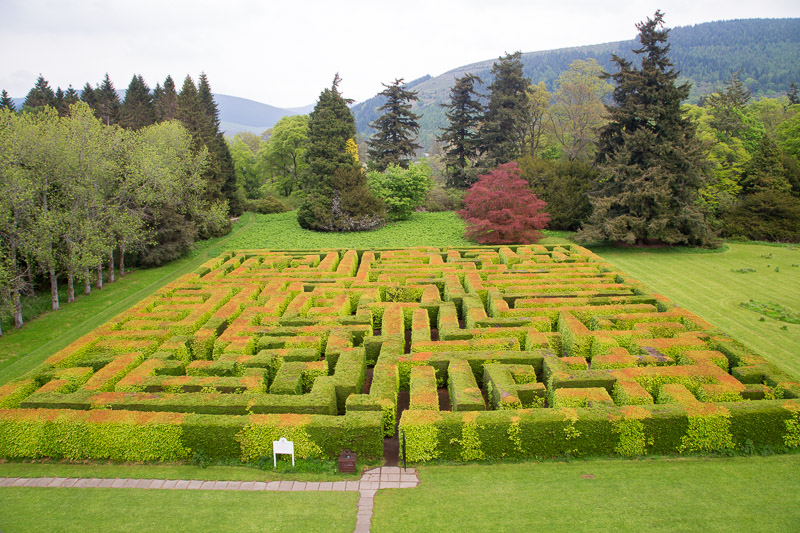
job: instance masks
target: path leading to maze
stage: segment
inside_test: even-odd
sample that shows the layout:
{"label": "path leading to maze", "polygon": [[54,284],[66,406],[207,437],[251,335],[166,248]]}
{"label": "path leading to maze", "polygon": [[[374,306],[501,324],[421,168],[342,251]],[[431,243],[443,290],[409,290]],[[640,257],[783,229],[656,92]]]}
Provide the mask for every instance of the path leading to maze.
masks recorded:
{"label": "path leading to maze", "polygon": [[355,533],[369,532],[374,505],[374,496],[378,490],[392,488],[412,488],[418,486],[420,480],[414,468],[405,469],[394,466],[385,466],[365,471],[359,481],[320,482],[284,481],[261,482],[255,481],[224,481],[145,479],[118,478],[112,479],[89,478],[41,477],[12,477],[0,478],[0,488],[12,487],[59,488],[108,488],[170,490],[220,490],[243,491],[284,491],[291,492],[314,491],[359,491],[359,496]]}

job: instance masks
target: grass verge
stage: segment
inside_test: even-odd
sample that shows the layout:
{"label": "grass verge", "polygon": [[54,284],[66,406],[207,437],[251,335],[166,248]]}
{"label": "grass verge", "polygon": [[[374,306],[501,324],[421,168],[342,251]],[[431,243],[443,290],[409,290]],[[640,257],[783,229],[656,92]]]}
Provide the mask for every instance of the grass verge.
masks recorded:
{"label": "grass verge", "polygon": [[0,488],[0,527],[4,533],[23,532],[132,532],[151,531],[194,532],[231,531],[352,532],[355,526],[358,492],[250,492],[228,491],[119,489],[66,489]]}
{"label": "grass verge", "polygon": [[372,532],[436,531],[440,533],[470,531],[719,531],[796,531],[800,522],[800,454],[765,457],[655,459],[635,460],[593,460],[558,463],[554,462],[420,467],[421,485],[414,489],[382,490],[376,495]]}

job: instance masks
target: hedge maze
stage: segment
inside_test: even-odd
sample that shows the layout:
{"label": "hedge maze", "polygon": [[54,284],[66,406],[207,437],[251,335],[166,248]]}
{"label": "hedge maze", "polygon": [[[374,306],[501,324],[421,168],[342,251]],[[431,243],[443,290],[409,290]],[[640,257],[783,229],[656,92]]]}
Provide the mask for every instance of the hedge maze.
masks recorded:
{"label": "hedge maze", "polygon": [[[423,248],[375,251],[239,251],[216,258],[59,352],[25,377],[0,387],[0,457],[108,458],[118,460],[175,460],[198,454],[247,460],[271,456],[272,440],[287,436],[299,457],[333,457],[346,448],[368,457],[381,457],[384,438],[402,432],[410,461],[603,454],[633,455],[738,449],[788,448],[800,446],[800,383],[694,315],[653,293],[580,246],[531,245],[464,249]],[[398,419],[398,395],[408,390],[409,406]]]}

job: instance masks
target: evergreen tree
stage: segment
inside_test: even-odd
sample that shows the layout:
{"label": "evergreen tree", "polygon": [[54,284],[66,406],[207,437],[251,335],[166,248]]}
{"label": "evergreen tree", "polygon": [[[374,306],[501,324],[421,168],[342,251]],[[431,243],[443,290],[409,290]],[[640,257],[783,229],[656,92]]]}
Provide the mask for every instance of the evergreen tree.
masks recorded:
{"label": "evergreen tree", "polygon": [[791,189],[791,184],[787,178],[782,159],[782,151],[768,135],[764,135],[758,145],[757,149],[745,166],[740,181],[742,194],[750,194],[767,190],[788,193]]}
{"label": "evergreen tree", "polygon": [[56,100],[55,94],[45,78],[40,74],[34,87],[29,92],[26,97],[23,107],[33,108],[32,109],[45,106],[55,106]]}
{"label": "evergreen tree", "polygon": [[700,143],[695,139],[695,128],[692,122],[681,114],[681,103],[689,94],[689,84],[675,85],[678,75],[669,58],[668,30],[663,28],[663,14],[657,10],[655,17],[637,25],[641,46],[633,52],[642,59],[640,68],[615,54],[611,57],[618,70],[615,74],[607,74],[616,84],[613,95],[615,105],[606,107],[611,121],[601,130],[597,160],[602,163],[600,184],[592,199],[593,211],[588,223],[579,235],[584,241],[599,239],[632,243],[649,242],[707,244],[710,240],[710,234],[698,202],[699,190],[703,183],[705,161]]}
{"label": "evergreen tree", "polygon": [[357,153],[352,152],[356,131],[355,120],[348,107],[349,101],[342,97],[338,89],[340,79],[337,73],[331,88],[324,90],[309,117],[307,158],[309,165],[308,178],[304,187],[306,195],[297,213],[298,222],[303,228],[324,231],[353,231],[373,229],[385,224],[383,204],[369,190],[366,177],[357,158]]}
{"label": "evergreen tree", "polygon": [[70,84],[68,88],[64,94],[64,103],[68,110],[71,105],[76,103],[80,100],[80,96],[78,92]]}
{"label": "evergreen tree", "polygon": [[94,92],[95,103],[93,107],[96,115],[104,124],[109,125],[116,124],[119,122],[121,106],[121,102],[114,86],[110,79],[108,74],[106,74],[104,80]]}
{"label": "evergreen tree", "polygon": [[81,92],[80,99],[87,104],[94,110],[96,103],[96,98],[95,89],[87,82],[83,88]]}
{"label": "evergreen tree", "polygon": [[62,118],[68,114],[68,108],[64,102],[64,92],[59,86],[55,93],[54,107]]}
{"label": "evergreen tree", "polygon": [[322,92],[314,109],[309,116],[308,144],[307,159],[309,163],[308,188],[314,188],[327,187],[336,169],[343,167],[360,167],[351,154],[347,153],[346,147],[348,139],[354,139],[356,135],[355,120],[348,107],[351,101],[343,98],[338,89],[338,85],[341,81],[337,73],[331,87]]}
{"label": "evergreen tree", "polygon": [[481,131],[481,147],[483,154],[483,164],[490,168],[512,161],[522,155],[524,147],[528,108],[528,90],[530,86],[530,80],[524,77],[520,51],[500,58],[493,66],[491,72],[495,80],[489,86],[489,100]]}
{"label": "evergreen tree", "polygon": [[475,82],[483,84],[480,78],[472,74],[466,74],[462,77],[456,79],[450,93],[450,104],[440,104],[446,108],[445,115],[448,121],[448,126],[441,129],[442,133],[436,140],[445,143],[444,160],[446,172],[446,184],[451,187],[468,188],[477,180],[477,173],[474,168],[474,164],[477,160],[479,152],[479,126],[485,109],[479,100],[480,96],[475,90]]}
{"label": "evergreen tree", "polygon": [[121,107],[120,118],[120,126],[135,130],[154,124],[156,120],[153,99],[149,88],[141,75],[134,75],[131,80]]}
{"label": "evergreen tree", "polygon": [[16,112],[16,107],[12,99],[4,88],[0,94],[0,109],[8,109],[13,112]]}
{"label": "evergreen tree", "polygon": [[390,165],[394,164],[408,169],[409,160],[422,145],[415,143],[419,129],[418,121],[421,116],[411,111],[412,103],[417,101],[417,92],[404,88],[403,79],[396,79],[391,85],[382,84],[385,88],[379,95],[385,98],[385,103],[376,110],[383,113],[379,118],[369,125],[378,131],[367,141],[370,169],[382,172]]}
{"label": "evergreen tree", "polygon": [[798,91],[798,87],[796,82],[791,82],[789,91],[787,92],[787,96],[789,100],[790,105],[800,104],[800,91]]}
{"label": "evergreen tree", "polygon": [[748,127],[745,123],[744,109],[751,96],[749,91],[743,85],[739,78],[741,71],[737,71],[731,75],[725,86],[724,90],[710,95],[705,99],[705,106],[710,107],[712,116],[711,126],[718,130],[722,134],[724,139],[738,136]]}
{"label": "evergreen tree", "polygon": [[177,112],[177,104],[178,96],[174,82],[171,76],[168,75],[164,82],[163,87],[156,86],[154,93],[154,102],[156,117],[158,122],[176,119]]}

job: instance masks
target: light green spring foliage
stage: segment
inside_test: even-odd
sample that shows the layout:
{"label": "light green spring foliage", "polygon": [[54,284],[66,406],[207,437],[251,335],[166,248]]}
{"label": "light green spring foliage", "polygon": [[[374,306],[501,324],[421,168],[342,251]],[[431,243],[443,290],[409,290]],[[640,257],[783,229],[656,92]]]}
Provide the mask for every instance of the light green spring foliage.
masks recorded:
{"label": "light green spring foliage", "polygon": [[368,173],[369,186],[373,193],[384,201],[391,220],[408,220],[416,208],[424,204],[427,192],[431,187],[431,168],[424,162],[411,164],[407,170],[397,165],[390,165],[384,172],[372,171]]}

